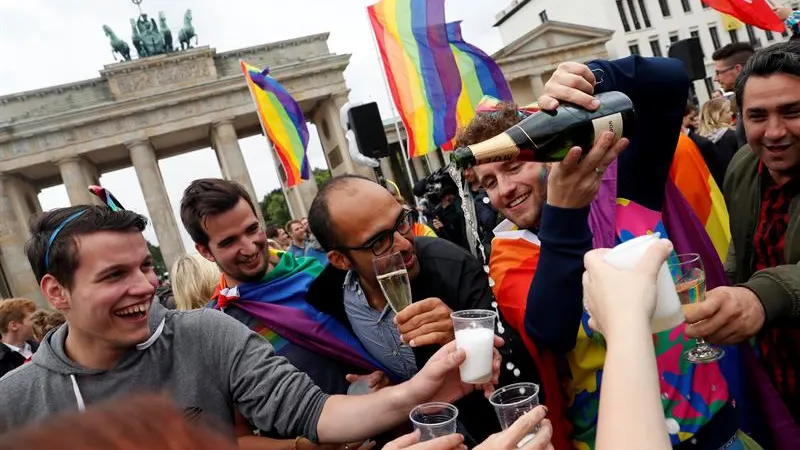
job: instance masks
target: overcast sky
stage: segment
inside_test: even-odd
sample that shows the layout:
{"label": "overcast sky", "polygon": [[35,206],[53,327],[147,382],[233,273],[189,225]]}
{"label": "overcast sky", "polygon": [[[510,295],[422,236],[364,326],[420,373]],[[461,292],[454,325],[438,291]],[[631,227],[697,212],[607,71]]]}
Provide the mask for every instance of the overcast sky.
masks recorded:
{"label": "overcast sky", "polygon": [[[330,32],[329,47],[333,53],[352,53],[352,58],[345,75],[352,101],[377,101],[385,118],[392,115],[365,8],[375,0],[142,0],[141,10],[154,18],[163,9],[174,37],[181,27],[185,10],[191,7],[200,45],[208,45],[219,52],[322,32]],[[130,44],[130,18],[138,16],[138,9],[128,0],[2,0],[0,4],[0,54],[3,58],[3,69],[0,73],[0,95],[98,77],[104,65],[113,63],[110,47],[101,27],[105,23]],[[501,47],[499,33],[492,26],[495,14],[507,6],[510,0],[447,0],[447,21],[461,20],[465,39],[491,54]],[[159,160],[165,184],[188,252],[194,252],[191,240],[180,225],[177,210],[182,191],[193,179],[222,176],[211,148]],[[262,136],[239,140],[258,199],[280,185]],[[149,215],[134,170],[130,168],[102,174],[101,183],[115,194],[126,208]],[[42,191],[39,197],[43,210],[69,205],[65,187],[60,185]],[[308,152],[313,167],[327,167],[315,128],[309,124],[311,136]],[[158,243],[151,226],[144,234],[151,242]]]}

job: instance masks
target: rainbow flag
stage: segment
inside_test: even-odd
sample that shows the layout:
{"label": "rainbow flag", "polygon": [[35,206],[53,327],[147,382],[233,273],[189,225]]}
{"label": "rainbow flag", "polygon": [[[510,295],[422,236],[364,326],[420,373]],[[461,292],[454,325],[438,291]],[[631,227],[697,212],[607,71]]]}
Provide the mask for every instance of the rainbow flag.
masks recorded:
{"label": "rainbow flag", "polygon": [[273,145],[286,175],[288,188],[294,186],[310,178],[310,169],[306,152],[309,136],[307,126],[301,108],[281,84],[268,75],[269,69],[260,70],[240,60],[242,70],[256,106],[260,122]]}
{"label": "rainbow flag", "polygon": [[408,134],[409,157],[421,156],[452,140],[456,132],[456,109],[462,85],[458,67],[449,43],[445,18],[445,0],[383,0],[367,8],[369,17],[377,42],[391,93]]}
{"label": "rainbow flag", "polygon": [[724,198],[719,188],[710,173],[696,144],[685,134],[681,133],[670,171],[670,178],[686,200],[706,231],[721,261],[726,260],[731,237],[728,214]]}
{"label": "rainbow flag", "polygon": [[[481,99],[487,96],[503,101],[512,101],[512,94],[509,86],[500,68],[491,57],[480,49],[464,41],[461,29],[460,22],[452,22],[447,24],[448,40],[456,60],[462,84],[461,91],[456,108],[457,130],[466,127],[476,114],[476,109]],[[452,144],[448,143],[442,147],[447,150],[452,149]]]}

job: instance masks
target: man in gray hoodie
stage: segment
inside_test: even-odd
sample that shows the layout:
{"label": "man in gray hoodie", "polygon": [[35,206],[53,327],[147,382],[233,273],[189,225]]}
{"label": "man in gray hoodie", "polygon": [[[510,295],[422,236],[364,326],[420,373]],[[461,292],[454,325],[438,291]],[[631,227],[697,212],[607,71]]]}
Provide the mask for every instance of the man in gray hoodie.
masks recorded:
{"label": "man in gray hoodie", "polygon": [[[476,386],[461,384],[457,368],[467,356],[452,343],[442,348],[411,381],[364,396],[328,396],[283,358],[275,356],[271,344],[234,319],[213,310],[169,311],[153,300],[157,279],[143,235],[147,219],[131,211],[113,211],[107,207],[85,205],[53,210],[40,215],[31,222],[27,254],[45,298],[66,317],[67,324],[46,336],[32,362],[0,378],[0,432],[37,422],[58,411],[83,410],[86,406],[136,392],[165,392],[191,416],[205,419],[210,425],[231,430],[235,407],[257,428],[287,436],[303,435],[314,441],[337,443],[358,441],[381,433],[406,420],[410,408],[427,401],[453,401],[476,389],[491,390],[491,385]],[[494,369],[497,378],[500,362],[497,356]]]}

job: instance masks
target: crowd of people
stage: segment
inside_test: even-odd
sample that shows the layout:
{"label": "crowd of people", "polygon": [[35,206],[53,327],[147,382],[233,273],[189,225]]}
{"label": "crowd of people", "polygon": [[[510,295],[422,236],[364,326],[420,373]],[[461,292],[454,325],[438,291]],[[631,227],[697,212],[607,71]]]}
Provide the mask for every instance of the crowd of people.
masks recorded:
{"label": "crowd of people", "polygon": [[[493,229],[488,270],[468,246],[435,235],[456,233],[435,220],[430,228],[397,189],[357,175],[336,176],[318,191],[306,218],[279,226],[262,224],[247,190],[231,180],[195,179],[183,192],[179,216],[198,253],[178,259],[169,274],[175,309],[165,307],[156,295],[157,275],[143,235],[148,220],[137,212],[93,204],[58,208],[32,217],[26,253],[49,309],[22,298],[0,300],[0,449],[180,448],[329,450],[570,449],[788,449],[800,446],[800,396],[796,378],[800,363],[800,249],[796,203],[800,194],[800,45],[789,43],[758,50],[735,44],[715,53],[718,83],[734,97],[718,96],[700,107],[688,106],[689,80],[679,60],[633,56],[617,60],[559,64],[537,104],[549,112],[565,101],[592,110],[599,108],[595,94],[618,90],[632,99],[638,124],[628,140],[605,132],[586,155],[574,147],[560,163],[508,161],[477,165],[467,179],[504,220]],[[684,306],[685,322],[661,333],[651,331],[659,267],[677,252],[700,253],[705,265],[706,300]],[[476,309],[497,311],[493,380],[482,385],[462,383],[458,369],[467,356],[456,344],[451,312]],[[518,382],[538,383],[541,404],[503,431],[486,396],[496,387]],[[450,402],[458,408],[457,433],[423,442],[408,421],[409,410],[426,401]],[[514,126],[528,115],[512,103],[503,103],[481,112],[458,134],[457,146],[477,144]],[[374,258],[399,252],[410,281],[411,305],[395,313],[376,279]],[[651,247],[638,265],[626,271],[612,267],[603,258],[610,247],[651,231],[668,238]],[[721,244],[708,226],[710,216],[683,181],[692,177],[704,179],[715,206],[725,212],[718,226],[728,238]],[[721,361],[693,365],[681,357],[700,338],[726,349]],[[446,190],[444,211],[461,201]],[[536,428],[534,439],[521,441]]]}

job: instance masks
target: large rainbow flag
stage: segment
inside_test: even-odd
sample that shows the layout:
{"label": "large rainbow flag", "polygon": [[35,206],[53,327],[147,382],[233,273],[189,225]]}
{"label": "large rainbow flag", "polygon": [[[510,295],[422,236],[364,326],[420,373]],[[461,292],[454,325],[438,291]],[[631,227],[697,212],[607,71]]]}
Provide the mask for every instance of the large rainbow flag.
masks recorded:
{"label": "large rainbow flag", "polygon": [[445,16],[445,0],[382,0],[368,8],[368,14],[377,42],[392,96],[408,134],[409,157],[421,156],[450,141],[456,134],[456,111],[462,84],[455,58],[449,44]]}
{"label": "large rainbow flag", "polygon": [[728,212],[722,193],[713,178],[696,144],[685,134],[681,133],[671,167],[669,176],[691,207],[706,231],[721,261],[726,260],[731,237]]}
{"label": "large rainbow flag", "polygon": [[240,60],[240,64],[257,109],[259,119],[270,140],[273,144],[282,166],[286,172],[287,186],[292,187],[310,178],[310,169],[306,152],[309,136],[307,126],[301,108],[284,87],[273,78],[268,75],[269,69],[260,70]]}
{"label": "large rainbow flag", "polygon": [[[456,60],[462,84],[461,93],[458,99],[456,114],[457,120],[457,129],[463,129],[475,116],[477,107],[482,98],[488,96],[503,101],[513,101],[512,94],[509,86],[500,68],[490,56],[477,47],[464,41],[461,29],[460,22],[452,22],[447,24],[448,40]],[[442,146],[447,150],[453,149],[450,142]]]}

